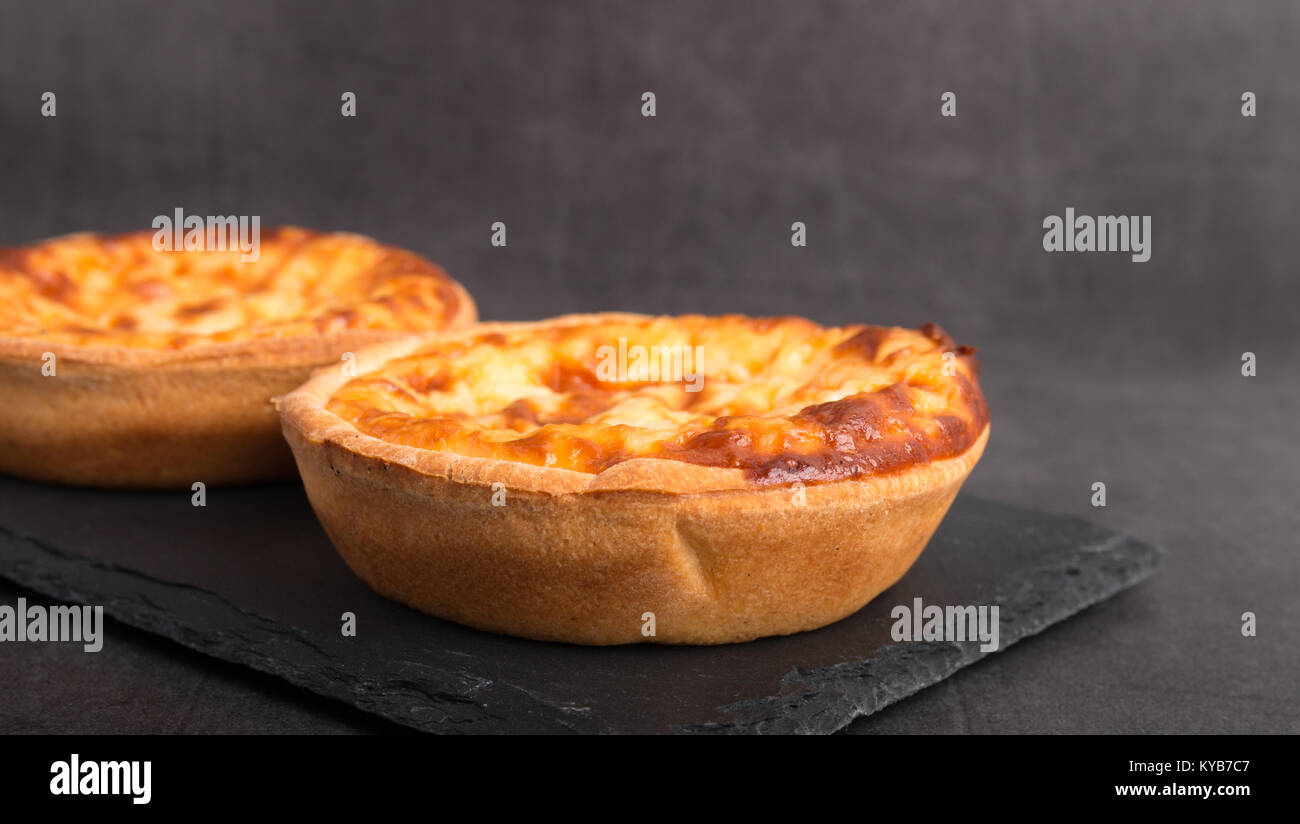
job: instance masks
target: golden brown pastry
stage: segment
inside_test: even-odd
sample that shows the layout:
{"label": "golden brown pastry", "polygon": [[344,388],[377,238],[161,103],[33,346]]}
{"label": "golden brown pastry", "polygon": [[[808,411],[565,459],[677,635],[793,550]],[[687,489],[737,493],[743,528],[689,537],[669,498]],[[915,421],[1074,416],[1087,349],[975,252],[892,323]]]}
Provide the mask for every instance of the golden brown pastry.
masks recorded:
{"label": "golden brown pastry", "polygon": [[437,267],[415,254],[358,236],[285,228],[262,233],[258,260],[243,263],[240,251],[155,251],[152,231],[115,236],[71,235],[0,252],[0,471],[38,480],[102,486],[161,487],[238,483],[293,476],[293,465],[269,399],[303,382],[314,367],[336,361],[362,346],[420,332],[463,327],[475,321],[475,306],[466,291]]}
{"label": "golden brown pastry", "polygon": [[381,345],[359,352],[355,376],[329,366],[277,403],[312,505],[346,563],[378,592],[432,614],[483,629],[533,638],[592,644],[640,642],[723,643],[817,628],[851,614],[903,575],[923,548],[980,455],[989,433],[974,355],[931,324],[917,331],[869,326],[825,328],[804,319],[600,314],[529,323],[487,323],[463,332]]}

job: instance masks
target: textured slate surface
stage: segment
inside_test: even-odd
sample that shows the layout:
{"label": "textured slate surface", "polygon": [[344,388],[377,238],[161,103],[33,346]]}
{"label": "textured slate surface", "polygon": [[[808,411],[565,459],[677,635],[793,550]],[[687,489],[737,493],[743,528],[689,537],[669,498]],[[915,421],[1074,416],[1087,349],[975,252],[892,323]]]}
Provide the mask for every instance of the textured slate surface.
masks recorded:
{"label": "textured slate surface", "polygon": [[[210,655],[255,668],[411,727],[428,731],[830,732],[928,686],[983,656],[976,643],[893,643],[889,610],[920,596],[926,604],[999,604],[1002,649],[1148,576],[1159,564],[1159,549],[1077,519],[1040,513],[965,495],[960,498],[919,562],[903,580],[850,619],[816,632],[725,647],[701,648],[634,647],[593,649],[497,637],[435,619],[377,597],[349,573],[318,526],[298,485],[210,491],[206,508],[192,507],[188,493],[116,493],[53,488],[0,478],[0,575],[53,598],[104,605],[108,616]],[[358,637],[343,638],[338,628],[343,611],[357,613]],[[111,625],[101,654],[113,654]]]}

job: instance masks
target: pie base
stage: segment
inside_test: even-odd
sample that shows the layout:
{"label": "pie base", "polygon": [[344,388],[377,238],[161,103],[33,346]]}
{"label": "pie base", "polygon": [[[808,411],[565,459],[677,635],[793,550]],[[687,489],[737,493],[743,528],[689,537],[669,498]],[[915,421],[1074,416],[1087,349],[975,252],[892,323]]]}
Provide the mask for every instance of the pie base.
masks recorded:
{"label": "pie base", "polygon": [[[632,491],[561,494],[506,491],[505,506],[491,506],[492,488],[424,474],[400,465],[358,455],[332,443],[314,443],[290,427],[286,429],[310,502],[347,566],[379,594],[430,614],[476,628],[534,639],[596,645],[633,643],[720,644],[816,629],[851,615],[903,576],[924,548],[983,449],[987,433],[962,456],[881,478],[807,486],[805,506],[792,505],[792,490],[731,491],[678,495]],[[648,612],[654,615],[656,635],[643,635]]]}

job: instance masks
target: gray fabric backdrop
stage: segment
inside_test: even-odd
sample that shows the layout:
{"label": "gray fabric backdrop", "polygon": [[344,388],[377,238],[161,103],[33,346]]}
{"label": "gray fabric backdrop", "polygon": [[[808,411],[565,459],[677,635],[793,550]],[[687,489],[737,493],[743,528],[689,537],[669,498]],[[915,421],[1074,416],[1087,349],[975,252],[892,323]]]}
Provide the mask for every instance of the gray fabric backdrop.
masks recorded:
{"label": "gray fabric backdrop", "polygon": [[[304,3],[53,3],[0,5],[0,245],[81,229],[132,230],[177,207],[196,214],[261,214],[263,222],[355,230],[426,253],[468,286],[486,319],[529,318],[579,311],[797,313],[821,321],[915,325],[932,319],[980,351],[995,433],[969,491],[1096,520],[1167,547],[1167,567],[1156,579],[854,727],[855,731],[1300,730],[1296,491],[1300,465],[1294,422],[1300,399],[1294,312],[1300,302],[1295,221],[1300,165],[1300,6],[1290,2],[784,3]],[[22,675],[0,683],[0,730],[338,730],[383,728],[378,722],[122,629],[110,655],[0,646],[0,669]],[[1152,216],[1152,259],[1043,252],[1041,221],[1073,205],[1080,213]],[[1240,614],[1258,613],[1259,637],[1241,637]],[[1107,509],[1089,506],[1090,485],[1109,485]],[[807,223],[808,247],[790,246],[790,223]],[[493,221],[508,224],[507,248],[488,244]],[[358,117],[340,117],[342,92],[358,94]],[[1259,376],[1240,376],[1242,352],[1258,354]],[[57,118],[40,117],[42,92],[57,93]],[[958,117],[940,117],[940,94],[956,93]],[[1257,94],[1258,117],[1241,117],[1241,94]],[[642,92],[657,94],[657,117],[641,117]]]}

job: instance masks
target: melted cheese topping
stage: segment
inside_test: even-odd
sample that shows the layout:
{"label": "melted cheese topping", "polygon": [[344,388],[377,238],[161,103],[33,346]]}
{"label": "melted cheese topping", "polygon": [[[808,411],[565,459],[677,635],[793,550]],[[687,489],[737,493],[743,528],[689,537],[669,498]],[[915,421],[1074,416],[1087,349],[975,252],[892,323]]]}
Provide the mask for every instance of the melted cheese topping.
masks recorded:
{"label": "melted cheese topping", "polygon": [[0,334],[88,345],[168,348],[251,339],[315,336],[343,330],[387,330],[420,331],[441,329],[457,312],[459,299],[445,272],[417,255],[355,235],[318,233],[293,227],[262,232],[259,260],[242,263],[240,251],[155,251],[151,231],[110,237],[88,234],[69,236],[0,252]]}
{"label": "melted cheese topping", "polygon": [[973,350],[957,346],[933,324],[918,330],[864,326],[824,328],[804,319],[688,316],[579,323],[575,325],[533,324],[441,340],[350,381],[335,392],[325,407],[365,433],[385,441],[431,450],[595,473],[632,458],[659,458],[744,469],[755,483],[832,480],[873,474],[961,453],[979,437],[987,422],[987,409],[979,389]]}

